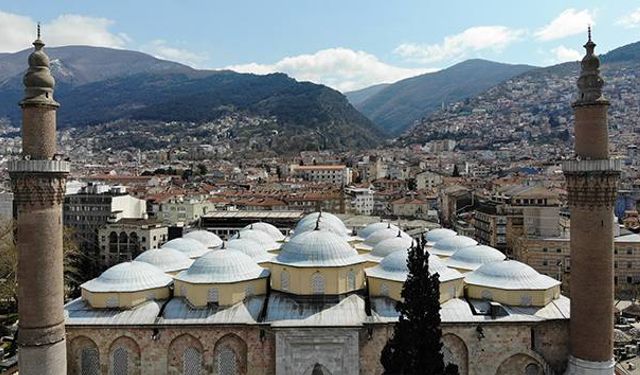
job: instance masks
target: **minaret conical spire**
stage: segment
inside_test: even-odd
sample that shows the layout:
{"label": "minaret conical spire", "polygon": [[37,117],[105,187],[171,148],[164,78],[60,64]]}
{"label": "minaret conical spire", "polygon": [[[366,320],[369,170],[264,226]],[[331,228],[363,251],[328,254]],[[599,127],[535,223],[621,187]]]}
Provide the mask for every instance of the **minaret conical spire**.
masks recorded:
{"label": "minaret conical spire", "polygon": [[594,52],[596,45],[592,40],[591,28],[589,25],[588,30],[588,40],[583,47],[585,48],[586,53],[581,62],[581,70],[577,85],[579,89],[579,97],[574,104],[578,105],[606,101],[602,94],[602,89],[604,85],[604,81],[600,75],[600,61],[598,57]]}
{"label": "minaret conical spire", "polygon": [[37,29],[37,39],[32,43],[35,49],[28,57],[28,61],[29,67],[23,79],[23,83],[25,87],[25,95],[21,105],[30,104],[45,104],[58,106],[58,104],[53,98],[53,91],[55,84],[55,80],[50,71],[50,63],[49,58],[43,49],[45,44],[41,39],[41,28],[39,23]]}

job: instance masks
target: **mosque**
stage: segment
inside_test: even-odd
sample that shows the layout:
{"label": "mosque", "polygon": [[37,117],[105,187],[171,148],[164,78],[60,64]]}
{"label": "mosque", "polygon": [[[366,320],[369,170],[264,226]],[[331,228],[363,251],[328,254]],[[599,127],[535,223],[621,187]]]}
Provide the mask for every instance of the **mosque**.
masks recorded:
{"label": "mosque", "polygon": [[[312,374],[381,374],[380,354],[397,320],[395,302],[401,299],[402,286],[407,277],[407,251],[415,241],[395,225],[384,222],[371,224],[353,233],[338,217],[326,212],[308,214],[296,226],[291,236],[286,238],[272,225],[261,222],[248,225],[226,243],[210,232],[197,230],[168,242],[159,249],[146,251],[133,261],[113,266],[97,278],[82,285],[82,297],[65,305],[69,372],[73,374]],[[569,300],[561,295],[559,282],[521,263],[506,259],[501,252],[447,229],[433,229],[426,234],[430,256],[429,271],[440,275],[440,296],[445,359],[459,366],[461,374],[546,374],[560,372],[566,364],[569,317]]]}
{"label": "mosque", "polygon": [[[18,260],[19,368],[22,375],[82,374],[87,375],[215,374],[220,375],[349,375],[382,373],[380,354],[398,319],[395,307],[407,276],[407,250],[415,240],[391,223],[380,222],[361,228],[348,228],[333,214],[317,212],[302,218],[287,238],[269,223],[252,223],[226,242],[207,231],[195,230],[156,249],[146,251],[133,261],[113,266],[98,277],[83,284],[81,297],[63,305],[62,206],[65,180],[71,166],[56,153],[56,111],[59,105],[53,98],[55,84],[39,32],[24,80],[22,139],[23,159],[9,162],[16,213]],[[603,81],[599,74],[599,61],[589,32],[574,104],[576,153],[563,164],[571,213],[571,301],[560,294],[560,283],[521,263],[505,259],[503,253],[447,229],[433,229],[426,234],[430,256],[429,272],[439,274],[443,351],[446,361],[457,364],[462,375],[536,375],[549,374],[614,375],[613,342],[613,236],[612,219],[621,163],[608,155],[607,101],[602,95]]]}

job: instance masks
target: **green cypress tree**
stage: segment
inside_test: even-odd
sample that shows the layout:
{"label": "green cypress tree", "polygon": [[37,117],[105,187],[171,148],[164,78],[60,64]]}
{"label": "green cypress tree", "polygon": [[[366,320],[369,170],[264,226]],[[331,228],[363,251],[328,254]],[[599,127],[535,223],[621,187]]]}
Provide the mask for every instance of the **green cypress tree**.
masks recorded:
{"label": "green cypress tree", "polygon": [[440,327],[439,278],[438,274],[429,275],[428,268],[429,254],[424,250],[426,240],[422,239],[413,247],[409,251],[407,263],[409,271],[407,279],[404,284],[402,292],[403,301],[397,303],[396,308],[400,314],[398,322],[394,328],[394,333],[383,349],[381,360],[386,375],[415,375],[419,374],[432,375],[458,375],[458,367],[452,364],[445,365],[441,342],[442,332]]}

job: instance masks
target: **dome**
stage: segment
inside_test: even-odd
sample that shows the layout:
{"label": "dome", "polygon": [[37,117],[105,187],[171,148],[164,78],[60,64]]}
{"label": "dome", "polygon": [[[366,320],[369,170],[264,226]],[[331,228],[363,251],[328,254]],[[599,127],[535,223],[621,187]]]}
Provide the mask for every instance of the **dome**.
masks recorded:
{"label": "dome", "polygon": [[219,248],[222,244],[222,240],[215,234],[211,232],[204,230],[196,230],[187,233],[183,235],[183,238],[187,238],[196,240],[200,242],[208,248]]}
{"label": "dome", "polygon": [[262,231],[270,235],[273,240],[278,242],[283,241],[285,237],[278,228],[271,224],[264,222],[257,222],[246,226],[242,229],[253,229],[257,230]]}
{"label": "dome", "polygon": [[[387,227],[387,228],[380,229],[376,231],[367,237],[363,243],[365,245],[373,247],[380,242],[386,239],[393,238],[398,236],[399,229],[395,229]],[[412,239],[409,235],[402,231],[400,231],[400,236],[407,239],[411,240]]]}
{"label": "dome", "polygon": [[388,228],[389,226],[394,229],[397,230],[399,229],[396,225],[380,221],[382,222],[378,222],[370,224],[366,226],[358,231],[358,236],[359,236],[364,239],[365,239],[370,235],[378,230]]}
{"label": "dome", "polygon": [[275,241],[270,235],[263,231],[253,228],[255,229],[243,229],[238,232],[231,237],[231,239],[244,239],[244,238],[252,240],[256,242],[261,246],[264,251],[274,250],[280,248],[281,244]]}
{"label": "dome", "polygon": [[458,234],[456,232],[450,229],[442,228],[433,229],[428,231],[426,235],[427,245],[432,246],[437,242],[443,239],[455,236]]}
{"label": "dome", "polygon": [[550,277],[540,274],[531,267],[523,263],[512,260],[507,261],[486,263],[465,277],[465,284],[475,285],[499,289],[512,290],[542,290],[551,288],[560,284],[560,282]]}
{"label": "dome", "polygon": [[464,236],[455,235],[457,236],[451,236],[440,240],[428,251],[432,254],[440,256],[451,256],[457,251],[463,248],[470,246],[476,246],[478,243],[474,239]]}
{"label": "dome", "polygon": [[379,242],[374,246],[370,254],[370,255],[382,258],[396,251],[402,250],[406,251],[412,246],[414,242],[412,239],[396,235],[396,237],[386,239]]}
{"label": "dome", "polygon": [[230,240],[226,244],[226,249],[231,250],[236,250],[241,252],[247,255],[251,258],[256,262],[261,262],[269,260],[273,257],[272,254],[268,253],[261,244],[252,239],[243,237]]}
{"label": "dome", "polygon": [[135,258],[135,261],[144,262],[157,267],[167,273],[180,271],[188,268],[194,262],[186,254],[178,250],[168,247],[157,249],[152,249],[142,252],[139,256]]}
{"label": "dome", "polygon": [[269,276],[269,271],[261,267],[247,255],[238,250],[217,250],[208,253],[194,261],[190,268],[178,274],[174,279],[190,283],[230,283],[251,280]]}
{"label": "dome", "polygon": [[324,212],[315,212],[307,215],[299,221],[294,229],[294,236],[301,233],[314,230],[319,217],[320,217],[319,224],[320,229],[323,229],[331,231],[343,237],[346,237],[350,235],[350,231],[346,227],[342,221],[336,216],[332,214]]}
{"label": "dome", "polygon": [[196,240],[191,238],[187,238],[183,237],[174,239],[167,242],[160,247],[165,248],[171,248],[179,251],[185,254],[191,258],[196,258],[201,256],[209,251],[202,243]]}
{"label": "dome", "polygon": [[98,277],[82,284],[80,287],[91,293],[109,292],[133,292],[165,287],[171,284],[173,280],[170,276],[166,275],[161,269],[147,263],[133,260],[135,261],[121,263],[111,267],[105,271]]}
{"label": "dome", "polygon": [[342,266],[360,263],[364,261],[345,239],[332,232],[320,229],[306,232],[296,235],[283,245],[280,252],[273,262],[276,263],[304,267],[329,266]]}
{"label": "dome", "polygon": [[[400,250],[394,252],[383,258],[379,265],[369,269],[365,270],[367,276],[380,278],[404,282],[409,272],[407,262],[408,256],[408,252],[404,250]],[[453,269],[448,268],[443,262],[435,257],[429,256],[429,274],[438,273],[440,282],[445,282],[451,280],[458,279],[464,277],[461,273]]]}
{"label": "dome", "polygon": [[482,245],[477,246],[471,246],[463,248],[457,251],[449,258],[444,261],[447,266],[465,270],[474,270],[486,263],[503,261],[507,257],[501,252],[493,247]]}

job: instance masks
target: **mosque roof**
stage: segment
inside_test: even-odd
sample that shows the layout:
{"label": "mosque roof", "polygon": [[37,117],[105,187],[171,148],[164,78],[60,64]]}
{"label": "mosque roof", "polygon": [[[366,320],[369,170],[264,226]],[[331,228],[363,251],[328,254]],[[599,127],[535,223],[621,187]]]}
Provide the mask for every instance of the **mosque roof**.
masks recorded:
{"label": "mosque roof", "polygon": [[191,267],[177,275],[174,279],[190,283],[206,284],[209,283],[230,283],[243,281],[266,277],[269,275],[269,271],[261,267],[250,257],[241,251],[221,249],[221,250],[212,251],[194,261]]}
{"label": "mosque roof", "polygon": [[222,240],[215,234],[206,230],[196,230],[187,233],[183,235],[183,238],[187,238],[196,240],[200,242],[208,248],[219,248],[222,244]]}
{"label": "mosque roof", "polygon": [[389,226],[378,230],[366,237],[364,241],[361,245],[367,246],[372,248],[380,242],[386,239],[397,237],[399,232],[400,231],[400,236],[408,239],[412,238],[406,233],[396,228],[396,229],[393,228]]}
{"label": "mosque roof", "polygon": [[407,251],[415,242],[410,238],[405,237],[396,235],[395,237],[385,239],[377,243],[372,249],[370,255],[377,257],[383,258],[388,255],[394,252],[399,250],[403,250]]}
{"label": "mosque roof", "polygon": [[335,215],[325,212],[315,212],[307,215],[299,221],[294,229],[294,236],[305,232],[314,230],[318,225],[320,229],[328,230],[342,237],[349,237],[350,232],[341,220]]}
{"label": "mosque roof", "polygon": [[436,242],[432,248],[428,250],[430,254],[433,254],[441,256],[451,256],[457,251],[465,247],[478,245],[478,242],[471,238],[464,236],[457,235],[453,236],[447,237]]}
{"label": "mosque roof", "polygon": [[191,238],[181,237],[183,238],[176,238],[167,242],[160,247],[163,248],[171,248],[179,251],[185,254],[191,258],[197,258],[201,256],[210,251],[203,243],[195,239]]}
{"label": "mosque roof", "polygon": [[389,226],[394,229],[397,230],[399,229],[396,225],[385,222],[380,221],[380,222],[373,223],[366,226],[358,231],[358,236],[364,239],[365,239],[370,235],[378,230],[388,228]]}
{"label": "mosque roof", "polygon": [[437,228],[428,231],[426,235],[427,245],[432,246],[437,242],[443,239],[450,237],[456,236],[457,234],[456,232],[450,229],[442,228]]}
{"label": "mosque roof", "polygon": [[249,238],[242,237],[229,240],[226,244],[225,248],[229,250],[236,250],[242,252],[252,258],[256,262],[261,262],[269,260],[273,258],[273,254],[268,253],[264,247],[258,242],[254,240]]}
{"label": "mosque roof", "polygon": [[281,247],[280,254],[272,261],[275,263],[284,264],[301,267],[316,267],[323,266],[327,267],[336,266],[342,266],[360,263],[364,261],[345,239],[330,231],[321,229],[301,233],[293,237]]}
{"label": "mosque roof", "polygon": [[280,248],[281,244],[275,241],[272,236],[265,232],[261,230],[253,228],[255,229],[242,229],[237,233],[232,236],[231,239],[244,239],[242,238],[250,239],[258,243],[265,251],[274,250]]}
{"label": "mosque roof", "polygon": [[133,292],[165,287],[171,284],[173,280],[170,276],[166,275],[161,269],[148,263],[138,261],[134,261],[121,263],[113,266],[108,269],[96,278],[82,284],[81,288],[93,293],[114,292]]}
{"label": "mosque roof", "polygon": [[447,266],[465,270],[474,270],[486,263],[506,260],[506,256],[498,250],[492,247],[484,245],[479,245],[477,246],[471,246],[465,247],[457,251],[450,257],[443,261]]}
{"label": "mosque roof", "polygon": [[[407,263],[408,253],[406,250],[400,250],[390,254],[381,260],[379,265],[365,270],[366,276],[404,282],[409,272]],[[456,270],[449,268],[440,260],[432,256],[429,259],[429,274],[439,273],[439,280],[443,282],[464,277],[461,273]]]}
{"label": "mosque roof", "polygon": [[177,272],[188,268],[194,261],[186,254],[180,251],[170,247],[165,247],[163,248],[146,250],[134,259],[137,261],[148,263],[159,268],[164,272]]}
{"label": "mosque roof", "polygon": [[271,236],[273,240],[279,242],[284,240],[285,236],[281,233],[279,229],[273,225],[265,222],[258,222],[247,225],[242,229],[254,229],[265,232]]}
{"label": "mosque roof", "polygon": [[474,271],[466,275],[465,282],[467,284],[487,287],[506,290],[543,290],[558,286],[560,282],[550,277],[540,274],[531,267],[523,263],[512,260],[488,263],[481,266]]}

